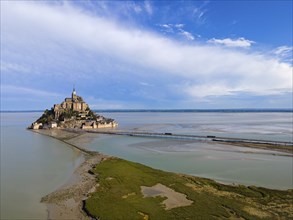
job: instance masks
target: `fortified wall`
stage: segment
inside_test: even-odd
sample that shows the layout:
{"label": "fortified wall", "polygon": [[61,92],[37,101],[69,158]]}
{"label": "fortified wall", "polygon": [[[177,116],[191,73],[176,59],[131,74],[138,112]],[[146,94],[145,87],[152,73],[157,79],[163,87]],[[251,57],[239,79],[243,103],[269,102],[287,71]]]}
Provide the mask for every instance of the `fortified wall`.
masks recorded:
{"label": "fortified wall", "polygon": [[63,128],[90,129],[105,128],[113,128],[118,126],[118,124],[115,120],[110,118],[106,118],[91,111],[88,104],[84,101],[82,97],[77,95],[74,88],[70,98],[66,98],[61,104],[55,104],[50,110],[46,110],[40,118],[28,128],[35,129],[40,129]]}

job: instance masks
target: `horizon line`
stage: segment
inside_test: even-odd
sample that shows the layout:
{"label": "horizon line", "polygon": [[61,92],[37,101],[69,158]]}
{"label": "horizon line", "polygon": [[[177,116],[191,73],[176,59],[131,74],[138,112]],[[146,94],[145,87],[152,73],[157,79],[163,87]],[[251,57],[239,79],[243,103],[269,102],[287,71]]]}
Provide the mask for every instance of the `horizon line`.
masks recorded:
{"label": "horizon line", "polygon": [[[293,108],[200,108],[196,109],[190,108],[185,108],[187,109],[182,108],[178,109],[179,108],[154,109],[156,108],[144,109],[139,108],[137,109],[92,109],[92,111],[112,112],[129,112],[134,111],[138,112],[141,111],[158,112],[162,111],[166,112],[171,111],[169,112],[184,111],[288,111],[293,112]],[[42,110],[38,109],[28,110],[22,109],[24,110],[0,110],[0,113],[19,112],[42,112],[46,109]]]}

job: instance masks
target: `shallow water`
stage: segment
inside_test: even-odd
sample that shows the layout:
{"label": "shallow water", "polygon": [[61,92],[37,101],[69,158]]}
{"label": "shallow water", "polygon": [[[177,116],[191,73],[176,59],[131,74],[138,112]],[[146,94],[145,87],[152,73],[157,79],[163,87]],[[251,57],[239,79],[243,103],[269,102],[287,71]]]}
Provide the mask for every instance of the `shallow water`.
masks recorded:
{"label": "shallow water", "polygon": [[[293,188],[293,179],[292,174],[293,161],[292,157],[270,155],[277,153],[258,149],[238,147],[228,145],[189,141],[164,139],[120,136],[99,135],[94,139],[84,145],[88,148],[129,160],[139,162],[157,168],[169,171],[178,172],[215,179],[222,182],[235,183],[281,189]],[[119,123],[119,129],[124,129],[145,130],[159,132],[183,133],[232,137],[251,138],[258,139],[288,141],[292,141],[292,113],[183,113],[137,112],[135,113],[108,113],[107,116],[115,118]]]}
{"label": "shallow water", "polygon": [[[292,157],[270,155],[261,150],[257,150],[213,144],[153,138],[147,138],[101,135],[94,136],[92,135],[84,141],[80,138],[79,142],[84,146],[105,153],[145,164],[157,168],[169,171],[179,172],[216,179],[220,181],[250,184],[282,189],[292,188]],[[77,166],[82,162],[83,158],[80,153],[66,144],[55,139],[32,132],[25,129],[31,122],[36,120],[41,113],[1,113],[1,219],[43,219],[47,218],[46,207],[39,202],[43,196],[53,191],[66,182]],[[163,132],[231,136],[288,141],[292,141],[292,113],[175,113],[145,113],[103,113],[103,115],[115,118],[119,123],[119,129],[126,129],[145,130]]]}
{"label": "shallow water", "polygon": [[111,155],[123,158],[132,161],[138,162],[156,168],[168,171],[183,173],[204,177],[211,178],[222,182],[261,186],[270,188],[283,189],[293,188],[292,171],[293,161],[291,156],[280,156],[270,155],[275,151],[266,151],[258,149],[245,148],[219,144],[213,144],[202,142],[198,142],[174,140],[166,140],[162,139],[120,136],[102,135],[98,135],[98,137],[91,142],[84,145],[87,148]]}
{"label": "shallow water", "polygon": [[112,117],[118,121],[119,125],[119,129],[130,129],[151,131],[158,132],[168,132],[182,134],[207,135],[213,135],[221,137],[233,137],[264,140],[281,141],[286,141],[293,142],[293,125],[293,112],[235,112],[231,113],[221,112],[174,112],[170,113],[162,112],[133,112],[129,113],[125,112],[119,112],[117,113],[102,113],[106,116]]}
{"label": "shallow water", "polygon": [[47,213],[45,205],[40,203],[41,198],[45,195],[57,189],[60,185],[64,184],[73,172],[76,167],[82,162],[83,158],[80,153],[67,145],[55,139],[26,130],[25,128],[41,114],[39,113],[1,113],[1,214],[0,219],[47,219]]}

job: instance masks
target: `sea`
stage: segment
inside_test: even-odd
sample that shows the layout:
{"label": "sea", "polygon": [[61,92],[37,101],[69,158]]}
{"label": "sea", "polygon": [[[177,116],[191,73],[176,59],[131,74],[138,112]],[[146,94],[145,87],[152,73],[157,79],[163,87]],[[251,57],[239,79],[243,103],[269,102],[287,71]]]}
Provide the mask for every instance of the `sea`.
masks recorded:
{"label": "sea", "polygon": [[[213,179],[219,182],[261,186],[277,189],[293,189],[293,157],[286,155],[280,155],[276,152],[211,143],[207,141],[176,140],[157,138],[108,135],[97,134],[89,136],[83,144],[86,148],[140,163],[156,168],[168,171],[184,173]],[[1,112],[1,194],[1,206],[0,219],[47,219],[47,213],[45,205],[40,202],[41,198],[64,184],[70,177],[76,168],[84,161],[84,157],[79,151],[60,141],[25,129],[43,113],[39,112]],[[239,110],[146,110],[95,111],[99,114],[115,119],[119,124],[118,130],[126,130],[173,133],[178,134],[209,135],[220,137],[230,137],[289,142],[293,142],[293,115],[292,110],[260,110],[243,109]]]}

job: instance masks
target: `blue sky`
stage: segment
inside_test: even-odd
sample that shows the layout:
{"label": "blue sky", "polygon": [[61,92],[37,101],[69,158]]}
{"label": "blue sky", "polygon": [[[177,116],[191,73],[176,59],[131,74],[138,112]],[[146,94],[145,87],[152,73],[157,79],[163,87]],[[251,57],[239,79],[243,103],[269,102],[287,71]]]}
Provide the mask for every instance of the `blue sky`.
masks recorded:
{"label": "blue sky", "polygon": [[1,1],[1,110],[29,110],[50,108],[53,104],[62,102],[65,97],[70,96],[74,84],[79,95],[83,96],[93,109],[173,109],[236,108],[292,108],[292,1],[90,1],[8,1]]}

